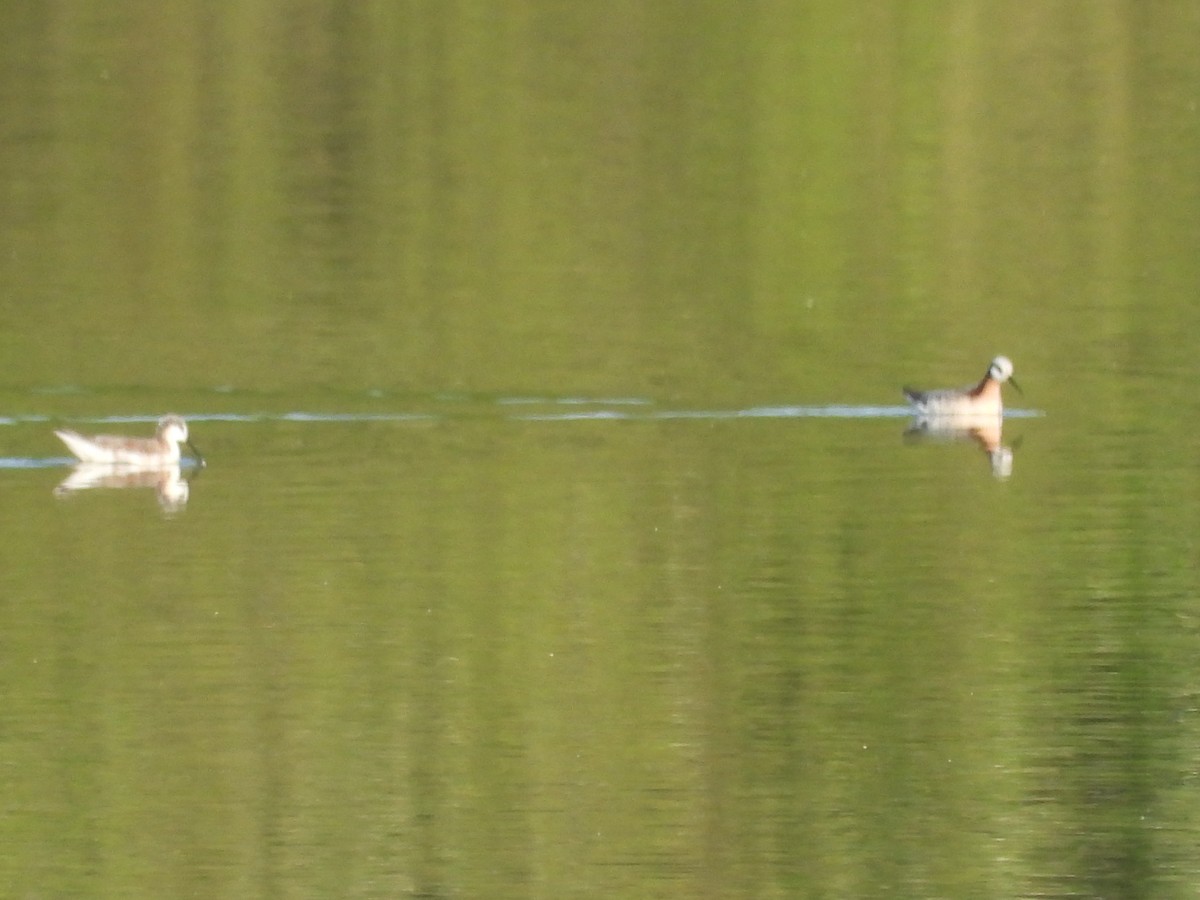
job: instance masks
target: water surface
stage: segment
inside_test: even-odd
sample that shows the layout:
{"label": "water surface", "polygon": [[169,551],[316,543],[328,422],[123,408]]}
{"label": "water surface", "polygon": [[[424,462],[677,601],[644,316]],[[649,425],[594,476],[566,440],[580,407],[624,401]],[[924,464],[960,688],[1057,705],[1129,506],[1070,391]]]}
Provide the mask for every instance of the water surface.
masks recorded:
{"label": "water surface", "polygon": [[[399,897],[1193,896],[1197,888],[1195,459],[1198,190],[1197,17],[1185,7],[1053,4],[998,12],[967,4],[865,10],[624,4],[593,10],[521,2],[500,8],[241,4],[235,12],[117,2],[94,8],[5,8],[2,53],[0,384],[0,673],[4,686],[0,879],[14,895]],[[185,414],[210,465],[181,471],[187,502],[163,503],[158,484],[54,492],[71,470],[53,427],[144,433],[165,411]],[[999,473],[985,439],[913,440],[898,386],[966,384],[999,352],[1013,358],[1022,387],[1000,436],[1012,468]]]}

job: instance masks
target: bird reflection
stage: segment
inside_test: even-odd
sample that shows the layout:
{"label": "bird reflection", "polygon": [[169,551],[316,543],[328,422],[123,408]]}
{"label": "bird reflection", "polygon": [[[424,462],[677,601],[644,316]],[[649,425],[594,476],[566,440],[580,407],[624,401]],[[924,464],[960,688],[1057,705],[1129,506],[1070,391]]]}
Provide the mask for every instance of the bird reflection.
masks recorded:
{"label": "bird reflection", "polygon": [[905,438],[914,441],[934,441],[938,442],[973,441],[987,455],[992,475],[998,479],[1005,479],[1012,475],[1014,448],[1002,444],[1002,416],[989,414],[980,416],[944,416],[924,415],[916,417],[905,432]]}
{"label": "bird reflection", "polygon": [[182,477],[180,466],[170,465],[155,467],[133,468],[100,463],[79,463],[65,480],[56,487],[53,493],[57,496],[65,496],[78,491],[99,488],[154,488],[160,507],[167,512],[178,512],[185,508],[189,498],[190,488],[188,480]]}

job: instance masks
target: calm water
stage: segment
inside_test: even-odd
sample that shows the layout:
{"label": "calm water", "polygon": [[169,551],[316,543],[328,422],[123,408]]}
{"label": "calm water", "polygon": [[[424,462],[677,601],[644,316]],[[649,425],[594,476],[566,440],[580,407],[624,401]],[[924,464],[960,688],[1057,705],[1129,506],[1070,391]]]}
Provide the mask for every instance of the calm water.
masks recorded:
{"label": "calm water", "polygon": [[[0,196],[0,512],[6,537],[0,569],[0,773],[0,894],[25,897],[1193,897],[1200,886],[1200,617],[1195,446],[1200,218],[1200,16],[1188,5],[1045,4],[1002,11],[972,4],[813,12],[767,1],[735,16],[715,5],[242,5],[236,12],[115,2],[89,10],[51,4],[0,11]],[[185,413],[210,464],[171,483],[61,491],[72,472],[53,427],[145,433],[165,411]],[[1025,391],[996,439],[918,440],[907,432],[898,386],[966,383],[999,351],[1012,356]]]}

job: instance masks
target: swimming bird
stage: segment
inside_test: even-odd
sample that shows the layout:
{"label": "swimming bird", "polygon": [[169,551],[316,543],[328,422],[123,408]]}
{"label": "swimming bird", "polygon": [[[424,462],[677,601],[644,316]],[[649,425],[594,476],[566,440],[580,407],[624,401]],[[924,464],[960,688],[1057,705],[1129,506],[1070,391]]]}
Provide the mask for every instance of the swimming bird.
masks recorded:
{"label": "swimming bird", "polygon": [[199,465],[204,466],[203,457],[189,439],[188,425],[179,415],[167,415],[159,420],[155,438],[142,438],[105,435],[86,436],[70,430],[56,430],[55,433],[81,461],[88,463],[147,468],[178,465],[181,458],[180,443],[186,444],[193,452]]}
{"label": "swimming bird", "polygon": [[1023,393],[1013,376],[1013,364],[1006,356],[998,356],[992,360],[986,373],[980,382],[972,387],[923,391],[904,386],[903,392],[918,414],[925,416],[999,416],[1004,412],[1000,386],[1007,380],[1019,393]]}

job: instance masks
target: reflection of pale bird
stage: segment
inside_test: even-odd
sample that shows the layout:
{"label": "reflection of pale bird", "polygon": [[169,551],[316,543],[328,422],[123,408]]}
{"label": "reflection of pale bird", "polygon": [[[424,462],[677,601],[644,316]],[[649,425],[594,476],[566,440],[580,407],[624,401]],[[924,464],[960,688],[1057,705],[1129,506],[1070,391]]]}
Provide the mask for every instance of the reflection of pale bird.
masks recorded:
{"label": "reflection of pale bird", "polygon": [[80,460],[90,463],[137,467],[158,467],[178,464],[181,457],[180,444],[186,444],[194,453],[199,464],[203,465],[203,458],[189,439],[188,427],[184,419],[176,415],[168,415],[159,420],[155,438],[138,438],[108,435],[85,436],[70,430],[56,430],[55,433]]}
{"label": "reflection of pale bird", "polygon": [[68,476],[53,492],[59,497],[86,490],[101,488],[112,489],[151,488],[155,490],[159,504],[167,512],[177,512],[187,506],[190,488],[189,482],[182,477],[180,466],[175,464],[148,466],[119,465],[110,463],[79,462]]}
{"label": "reflection of pale bird", "polygon": [[1020,387],[1013,377],[1013,365],[1006,356],[997,356],[991,363],[983,379],[974,387],[920,391],[907,387],[903,388],[903,392],[918,414],[939,416],[990,415],[1000,415],[1003,410],[1001,386],[1005,381],[1009,382],[1021,393]]}

